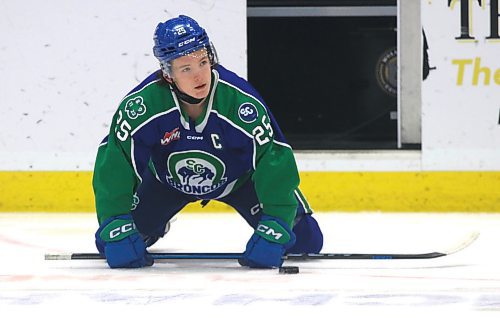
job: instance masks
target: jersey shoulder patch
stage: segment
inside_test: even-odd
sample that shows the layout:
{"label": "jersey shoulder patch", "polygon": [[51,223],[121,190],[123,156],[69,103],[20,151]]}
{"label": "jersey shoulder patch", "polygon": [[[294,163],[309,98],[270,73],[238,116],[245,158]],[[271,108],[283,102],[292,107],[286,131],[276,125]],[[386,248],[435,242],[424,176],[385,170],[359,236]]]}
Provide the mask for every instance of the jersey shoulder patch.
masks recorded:
{"label": "jersey shoulder patch", "polygon": [[249,102],[243,102],[238,108],[238,115],[241,121],[245,122],[246,123],[252,123],[258,119],[259,113],[256,107],[253,103]]}
{"label": "jersey shoulder patch", "polygon": [[133,120],[138,118],[138,117],[143,115],[146,113],[147,107],[142,96],[135,96],[125,101],[125,103],[124,110],[128,118]]}
{"label": "jersey shoulder patch", "polygon": [[140,89],[126,96],[122,101],[117,111],[121,113],[121,117],[129,122],[131,126],[135,128],[152,117],[176,106],[169,87],[161,84],[157,81],[153,81]]}
{"label": "jersey shoulder patch", "polygon": [[135,132],[137,128],[142,127],[148,122],[160,114],[165,113],[175,107],[175,103],[171,94],[172,94],[169,87],[158,83],[158,81],[154,81],[129,94],[122,100],[115,114],[113,123],[116,136],[120,141],[126,141]]}

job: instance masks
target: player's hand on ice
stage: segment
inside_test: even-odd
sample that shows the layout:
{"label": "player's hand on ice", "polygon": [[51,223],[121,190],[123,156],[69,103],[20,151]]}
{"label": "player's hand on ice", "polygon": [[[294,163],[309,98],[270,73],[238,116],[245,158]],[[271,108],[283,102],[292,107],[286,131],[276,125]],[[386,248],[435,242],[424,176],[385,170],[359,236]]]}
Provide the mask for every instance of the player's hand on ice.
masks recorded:
{"label": "player's hand on ice", "polygon": [[96,246],[100,254],[106,258],[108,265],[112,268],[135,268],[153,265],[154,261],[152,257],[147,253],[144,241],[136,229],[131,216],[129,215],[122,215],[116,217],[110,218],[103,222],[95,234],[96,242]]}
{"label": "player's hand on ice", "polygon": [[283,261],[282,257],[287,249],[294,245],[296,239],[295,235],[287,224],[280,219],[264,215],[255,230],[255,231],[246,245],[246,249],[242,257],[239,261],[241,265],[256,268],[268,268],[279,267],[282,265]]}

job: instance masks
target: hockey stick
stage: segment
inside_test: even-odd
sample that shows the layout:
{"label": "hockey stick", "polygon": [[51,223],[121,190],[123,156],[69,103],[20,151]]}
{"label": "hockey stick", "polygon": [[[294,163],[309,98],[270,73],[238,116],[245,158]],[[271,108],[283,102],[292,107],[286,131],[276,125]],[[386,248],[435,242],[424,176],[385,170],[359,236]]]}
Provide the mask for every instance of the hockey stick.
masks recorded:
{"label": "hockey stick", "polygon": [[[393,254],[359,253],[355,254],[351,253],[329,253],[307,254],[288,254],[282,257],[285,260],[320,260],[343,259],[370,259],[374,260],[389,259],[428,259],[442,257],[456,253],[464,249],[473,243],[479,236],[479,232],[474,232],[459,244],[449,249],[440,252],[436,252],[409,254]],[[149,253],[155,259],[180,260],[203,260],[240,259],[243,253],[205,253],[181,252],[179,253]],[[69,254],[45,254],[45,260],[89,260],[104,259],[97,253],[73,253]]]}

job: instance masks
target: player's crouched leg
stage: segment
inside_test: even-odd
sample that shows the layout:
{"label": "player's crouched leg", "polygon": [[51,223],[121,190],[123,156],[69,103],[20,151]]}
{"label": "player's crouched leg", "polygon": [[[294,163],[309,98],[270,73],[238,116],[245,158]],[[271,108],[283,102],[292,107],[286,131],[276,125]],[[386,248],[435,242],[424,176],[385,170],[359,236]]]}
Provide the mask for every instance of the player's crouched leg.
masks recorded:
{"label": "player's crouched leg", "polygon": [[304,214],[298,223],[294,226],[293,231],[296,236],[296,243],[290,248],[285,252],[294,254],[303,253],[319,253],[323,246],[323,235],[318,223],[312,216],[311,214]]}
{"label": "player's crouched leg", "polygon": [[170,229],[170,221],[167,222],[167,223],[154,231],[147,234],[141,233],[143,232],[140,233],[146,245],[146,247],[150,247],[151,246],[158,241],[158,240],[166,235]]}

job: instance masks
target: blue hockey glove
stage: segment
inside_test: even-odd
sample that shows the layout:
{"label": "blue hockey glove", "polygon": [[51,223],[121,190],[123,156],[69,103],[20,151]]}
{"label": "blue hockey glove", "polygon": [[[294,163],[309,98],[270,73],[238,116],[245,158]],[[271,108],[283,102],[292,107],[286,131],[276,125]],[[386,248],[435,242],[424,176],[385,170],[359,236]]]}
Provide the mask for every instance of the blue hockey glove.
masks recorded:
{"label": "blue hockey glove", "polygon": [[295,244],[296,239],[295,235],[287,224],[280,219],[264,215],[255,230],[247,244],[245,252],[240,260],[240,265],[247,266],[254,268],[267,268],[280,267],[283,262],[282,258],[286,250]]}
{"label": "blue hockey glove", "polygon": [[102,223],[95,235],[96,242],[96,246],[100,254],[106,258],[108,265],[112,268],[135,268],[153,265],[154,261],[151,256],[147,253],[144,241],[136,229],[131,216],[129,214],[111,218]]}

